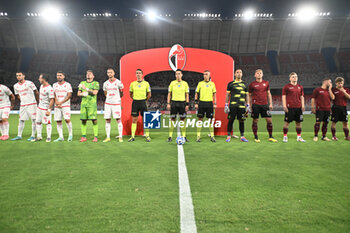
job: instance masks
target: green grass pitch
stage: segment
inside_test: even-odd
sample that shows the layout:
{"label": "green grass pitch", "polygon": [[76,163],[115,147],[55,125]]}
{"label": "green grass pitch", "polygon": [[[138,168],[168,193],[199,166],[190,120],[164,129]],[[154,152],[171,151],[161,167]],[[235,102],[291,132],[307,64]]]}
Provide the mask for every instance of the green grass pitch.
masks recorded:
{"label": "green grass pitch", "polygon": [[[144,137],[137,137],[135,142],[128,144],[126,136],[123,143],[119,143],[114,137],[117,133],[116,122],[112,123],[112,143],[101,143],[105,135],[103,117],[99,115],[99,143],[92,143],[92,127],[88,127],[88,143],[79,143],[80,132],[79,115],[72,116],[74,131],[74,141],[70,143],[27,142],[31,129],[30,122],[26,122],[23,140],[16,142],[8,141],[0,143],[0,233],[25,232],[39,233],[44,232],[180,232],[177,144],[165,142],[169,134],[163,131],[151,131],[152,142],[146,143]],[[312,142],[313,132],[314,116],[306,116],[303,125],[303,136],[307,143],[296,143],[295,124],[291,123],[288,143],[282,143],[283,116],[273,116],[274,134],[279,143],[268,143],[265,121],[260,119],[259,128],[260,143],[254,143],[251,131],[251,119],[247,120],[246,128],[247,144],[235,139],[226,144],[224,136],[216,137],[217,143],[210,143],[206,130],[202,130],[202,143],[195,143],[195,132],[189,132],[190,143],[185,144],[184,148],[194,207],[195,216],[198,232],[277,232],[314,233],[350,232],[350,142],[344,140],[340,123],[337,130],[338,142]],[[10,115],[11,132],[11,137],[16,136],[18,115]],[[53,139],[57,138],[56,124],[53,124]],[[42,134],[45,138],[46,131],[44,126]],[[237,135],[237,124],[233,129]],[[66,137],[67,130],[64,124],[64,132]]]}

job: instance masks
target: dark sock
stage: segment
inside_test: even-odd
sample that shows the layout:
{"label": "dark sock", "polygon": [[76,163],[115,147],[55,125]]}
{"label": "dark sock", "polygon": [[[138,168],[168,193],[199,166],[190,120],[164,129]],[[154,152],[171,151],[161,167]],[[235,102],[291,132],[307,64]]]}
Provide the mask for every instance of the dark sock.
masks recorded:
{"label": "dark sock", "polygon": [[272,138],[272,134],[273,128],[272,123],[267,123],[267,131],[268,129],[269,138]]}
{"label": "dark sock", "polygon": [[283,132],[284,136],[287,136],[288,130],[288,128],[283,128]]}
{"label": "dark sock", "polygon": [[336,135],[336,128],[331,128],[332,136],[333,137],[337,136]]}
{"label": "dark sock", "polygon": [[258,131],[258,127],[257,123],[253,123],[252,126],[252,130],[256,139],[258,138],[257,131]]}
{"label": "dark sock", "polygon": [[318,135],[319,130],[320,128],[320,124],[318,123],[317,122],[314,126],[314,134],[316,138]]}
{"label": "dark sock", "polygon": [[301,133],[302,129],[300,128],[296,128],[297,136],[301,136]]}
{"label": "dark sock", "polygon": [[227,131],[227,135],[230,136],[231,136],[231,133],[233,129],[233,126],[234,120],[230,118],[228,122]]}
{"label": "dark sock", "polygon": [[244,121],[241,122],[240,120],[239,124],[239,128],[241,136],[242,138],[244,135]]}
{"label": "dark sock", "polygon": [[327,123],[323,123],[322,128],[322,136],[325,137],[327,132],[327,128],[328,124]]}
{"label": "dark sock", "polygon": [[345,137],[349,137],[349,129],[347,128],[343,128],[343,129],[345,136]]}

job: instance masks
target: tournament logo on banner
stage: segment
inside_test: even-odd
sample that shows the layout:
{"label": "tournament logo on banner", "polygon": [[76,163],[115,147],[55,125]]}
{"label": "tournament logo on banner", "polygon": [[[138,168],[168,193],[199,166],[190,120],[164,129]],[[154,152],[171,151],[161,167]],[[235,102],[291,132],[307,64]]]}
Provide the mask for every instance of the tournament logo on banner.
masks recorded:
{"label": "tournament logo on banner", "polygon": [[161,114],[158,109],[157,111],[150,111],[144,112],[143,120],[143,124],[145,129],[160,129],[161,127]]}
{"label": "tournament logo on banner", "polygon": [[186,55],[185,50],[181,45],[177,44],[173,45],[169,52],[168,61],[169,59],[169,64],[172,70],[175,71],[178,69],[182,70],[185,66],[186,62]]}

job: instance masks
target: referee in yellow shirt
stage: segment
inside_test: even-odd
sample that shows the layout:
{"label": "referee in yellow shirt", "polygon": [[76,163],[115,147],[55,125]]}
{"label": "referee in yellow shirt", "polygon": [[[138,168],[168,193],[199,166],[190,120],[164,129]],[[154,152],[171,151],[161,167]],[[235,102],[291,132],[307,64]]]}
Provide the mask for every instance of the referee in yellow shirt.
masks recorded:
{"label": "referee in yellow shirt", "polygon": [[186,113],[189,108],[189,87],[187,82],[182,80],[183,75],[182,71],[178,69],[175,73],[176,79],[170,83],[168,90],[167,105],[167,110],[170,110],[170,114],[171,120],[169,130],[169,135],[168,142],[172,141],[175,120],[178,113],[181,121],[182,121],[183,127],[181,127],[181,132],[183,137],[185,138],[186,142],[190,142],[186,137],[186,127],[184,121],[186,117]]}
{"label": "referee in yellow shirt", "polygon": [[[203,74],[204,80],[198,83],[195,93],[195,108],[198,110],[197,115],[198,119],[201,123],[198,124],[197,131],[197,138],[196,142],[200,142],[201,127],[202,127],[204,115],[205,116],[210,120],[209,131],[210,129],[210,137],[212,142],[216,142],[215,138],[214,137],[214,128],[213,128],[211,123],[212,123],[214,117],[215,119],[214,109],[216,109],[216,89],[215,84],[211,81],[210,72],[209,70],[205,70]],[[198,100],[199,97],[199,102]]]}
{"label": "referee in yellow shirt", "polygon": [[[135,141],[135,133],[137,128],[137,124],[139,113],[143,118],[143,113],[148,110],[147,109],[147,102],[146,102],[151,96],[151,91],[149,83],[147,81],[143,80],[143,72],[141,69],[137,69],[136,72],[136,76],[137,80],[131,83],[130,86],[130,96],[133,100],[132,105],[132,110],[131,114],[132,118],[132,124],[131,131],[132,135],[128,142],[132,142]],[[149,135],[149,129],[145,129],[146,138],[146,142],[150,142],[151,139]]]}

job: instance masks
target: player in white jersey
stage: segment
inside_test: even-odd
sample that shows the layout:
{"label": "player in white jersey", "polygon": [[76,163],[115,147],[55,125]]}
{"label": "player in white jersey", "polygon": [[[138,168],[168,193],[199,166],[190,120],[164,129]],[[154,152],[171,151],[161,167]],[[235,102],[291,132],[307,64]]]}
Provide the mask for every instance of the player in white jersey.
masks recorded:
{"label": "player in white jersey", "polygon": [[37,138],[31,141],[41,141],[42,139],[42,124],[46,124],[47,137],[46,142],[51,142],[51,134],[52,130],[51,119],[51,112],[53,107],[54,101],[54,94],[52,86],[49,84],[46,75],[42,74],[40,74],[39,79],[40,84],[41,84],[39,92],[39,103],[37,109],[36,124],[37,134]]}
{"label": "player in white jersey", "polygon": [[12,141],[21,140],[23,131],[25,125],[25,121],[31,119],[32,123],[32,132],[31,137],[26,140],[30,141],[35,138],[36,126],[36,114],[37,104],[39,96],[39,92],[33,82],[25,80],[25,74],[22,72],[16,72],[16,77],[18,81],[14,86],[14,91],[16,95],[20,101],[20,113],[19,118],[18,133],[17,137],[11,139]]}
{"label": "player in white jersey", "polygon": [[0,140],[4,141],[9,139],[9,123],[8,121],[10,110],[13,109],[15,101],[15,96],[7,86],[3,85],[0,84],[0,125],[1,135]]}
{"label": "player in white jersey", "polygon": [[55,104],[54,119],[57,123],[57,129],[59,136],[60,137],[55,140],[55,142],[64,141],[62,121],[63,117],[65,121],[67,126],[69,135],[68,137],[68,141],[72,141],[73,134],[72,131],[72,123],[70,119],[70,100],[72,96],[72,92],[73,92],[71,84],[65,81],[65,76],[64,72],[60,71],[56,72],[57,81],[59,81],[53,84],[53,88],[55,96]]}
{"label": "player in white jersey", "polygon": [[116,119],[118,126],[119,135],[118,137],[120,142],[124,141],[122,137],[123,129],[123,125],[121,119],[121,98],[123,95],[123,89],[124,87],[121,81],[115,78],[115,71],[110,67],[107,71],[108,80],[104,82],[103,86],[103,90],[106,97],[104,108],[104,117],[106,120],[105,128],[106,130],[106,138],[103,142],[110,142],[111,120],[112,117]]}

